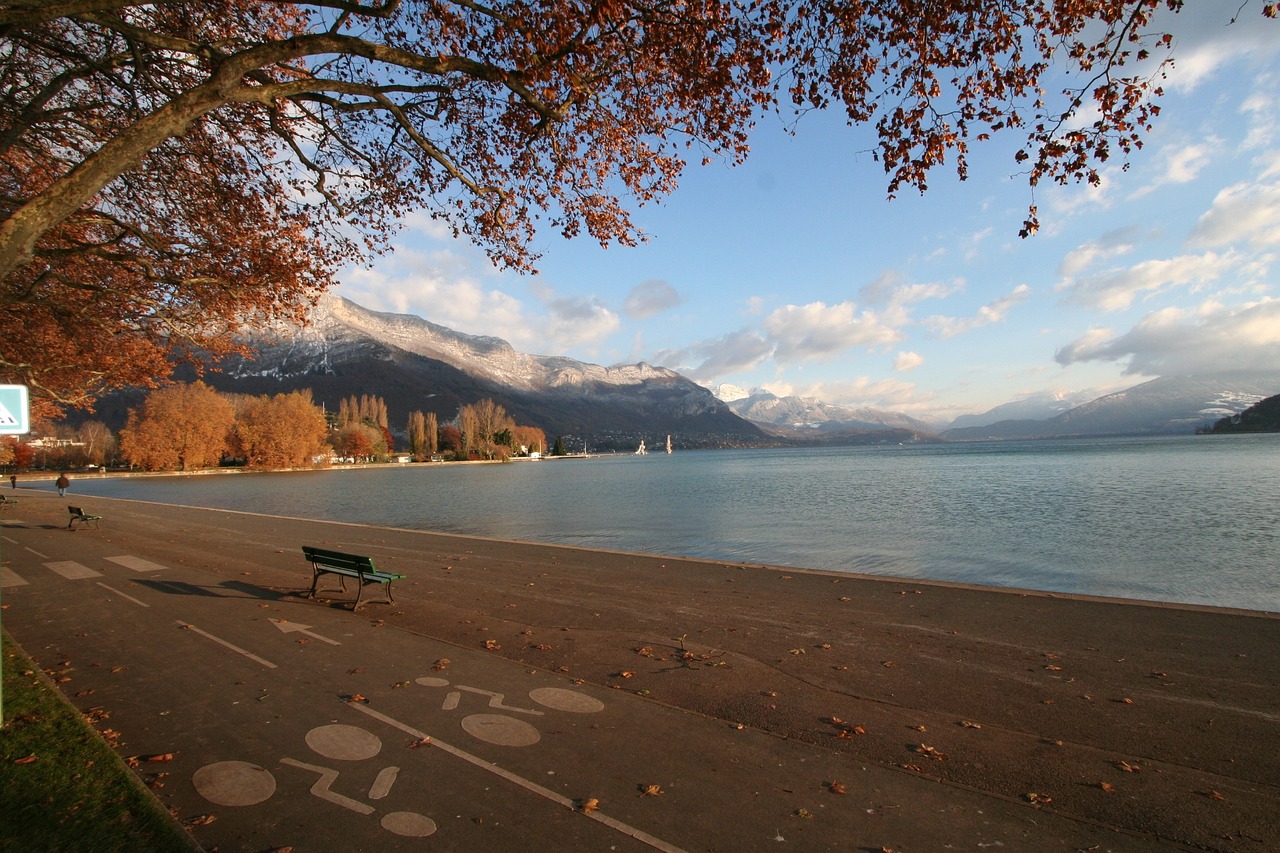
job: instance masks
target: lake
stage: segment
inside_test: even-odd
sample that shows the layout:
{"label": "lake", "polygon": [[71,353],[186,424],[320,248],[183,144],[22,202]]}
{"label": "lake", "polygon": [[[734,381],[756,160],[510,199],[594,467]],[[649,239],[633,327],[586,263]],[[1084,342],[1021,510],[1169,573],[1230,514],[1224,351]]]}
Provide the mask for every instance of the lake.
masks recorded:
{"label": "lake", "polygon": [[1280,611],[1280,434],[966,443],[872,447],[674,452],[485,465],[407,465],[325,471],[217,476],[74,479],[71,495],[94,495],[618,550],[1074,593]]}

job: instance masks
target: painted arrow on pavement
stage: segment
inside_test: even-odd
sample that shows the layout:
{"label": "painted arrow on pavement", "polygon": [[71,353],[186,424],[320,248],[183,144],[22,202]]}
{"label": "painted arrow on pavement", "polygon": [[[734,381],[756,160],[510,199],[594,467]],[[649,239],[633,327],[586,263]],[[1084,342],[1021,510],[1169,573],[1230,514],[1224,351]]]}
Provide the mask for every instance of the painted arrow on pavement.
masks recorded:
{"label": "painted arrow on pavement", "polygon": [[312,638],[334,645],[341,645],[341,643],[308,630],[312,627],[298,623],[293,623],[283,619],[269,619],[282,633],[300,633]]}

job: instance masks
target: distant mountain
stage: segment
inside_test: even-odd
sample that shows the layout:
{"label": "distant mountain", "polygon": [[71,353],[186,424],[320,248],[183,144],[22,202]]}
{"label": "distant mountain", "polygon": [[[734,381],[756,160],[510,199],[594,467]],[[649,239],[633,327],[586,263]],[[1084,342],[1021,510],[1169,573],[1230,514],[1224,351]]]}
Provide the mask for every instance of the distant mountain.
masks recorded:
{"label": "distant mountain", "polygon": [[778,437],[805,443],[841,443],[841,439],[858,439],[860,443],[868,438],[867,434],[894,430],[893,441],[918,440],[924,436],[933,437],[933,428],[924,422],[906,415],[869,408],[852,408],[830,404],[810,398],[795,396],[780,397],[758,388],[748,393],[737,387],[721,385],[714,392],[736,414]]}
{"label": "distant mountain", "polygon": [[1270,373],[1246,373],[1158,378],[1123,391],[1103,396],[1051,418],[1041,420],[1021,419],[1005,420],[981,426],[948,429],[942,435],[947,440],[1022,439],[1102,435],[1187,434],[1218,419],[1236,414],[1280,389],[1280,372]]}
{"label": "distant mountain", "polygon": [[[373,312],[335,295],[325,296],[304,328],[284,325],[246,332],[245,339],[259,354],[251,360],[234,358],[223,363],[221,372],[206,373],[204,381],[221,391],[259,395],[311,388],[316,401],[335,411],[340,401],[353,395],[378,395],[386,401],[391,431],[404,433],[410,411],[434,412],[442,424],[456,417],[460,407],[487,397],[499,402],[519,423],[542,427],[550,440],[563,435],[570,449],[580,449],[584,439],[591,450],[634,449],[641,439],[655,446],[670,434],[677,448],[747,446],[770,443],[763,431],[737,416],[707,390],[671,370],[642,363],[605,367],[563,357],[523,354],[500,338],[463,334],[412,315]],[[114,429],[123,424],[123,406],[105,401],[100,414]]]}
{"label": "distant mountain", "polygon": [[1280,394],[1265,399],[1251,406],[1239,414],[1225,417],[1217,421],[1206,432],[1218,434],[1246,432],[1280,432]]}
{"label": "distant mountain", "polygon": [[1046,420],[1066,412],[1078,405],[1086,403],[1096,398],[1096,394],[1087,392],[1068,394],[1049,392],[1036,393],[1001,405],[981,414],[969,414],[958,416],[948,425],[947,429],[960,429],[974,427],[982,427],[1002,421],[1019,420]]}

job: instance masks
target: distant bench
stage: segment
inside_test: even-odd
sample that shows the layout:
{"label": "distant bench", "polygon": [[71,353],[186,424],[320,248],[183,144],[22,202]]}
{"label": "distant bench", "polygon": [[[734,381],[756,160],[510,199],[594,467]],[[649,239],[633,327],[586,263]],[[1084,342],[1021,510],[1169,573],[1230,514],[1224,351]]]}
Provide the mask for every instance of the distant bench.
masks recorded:
{"label": "distant bench", "polygon": [[308,597],[314,599],[320,575],[331,574],[339,575],[342,591],[345,592],[345,577],[351,577],[358,580],[357,597],[352,611],[357,610],[361,605],[361,594],[365,584],[385,584],[387,603],[394,603],[391,592],[391,585],[394,580],[401,579],[406,575],[385,572],[378,570],[370,557],[317,548],[310,546],[302,546],[303,555],[313,566],[313,580]]}
{"label": "distant bench", "polygon": [[100,528],[99,521],[103,518],[98,515],[85,514],[80,507],[72,506],[68,506],[70,516],[67,529],[75,529],[74,525],[78,522],[85,524],[93,522],[94,526]]}

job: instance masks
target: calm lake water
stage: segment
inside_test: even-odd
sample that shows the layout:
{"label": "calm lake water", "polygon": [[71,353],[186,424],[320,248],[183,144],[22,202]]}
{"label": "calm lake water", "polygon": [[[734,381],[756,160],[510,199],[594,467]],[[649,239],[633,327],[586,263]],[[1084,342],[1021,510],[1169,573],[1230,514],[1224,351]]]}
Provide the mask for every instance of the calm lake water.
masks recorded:
{"label": "calm lake water", "polygon": [[591,547],[925,579],[1280,611],[1280,434],[1264,435],[947,444],[885,447],[678,452],[490,465],[416,465],[370,469],[233,476],[75,479],[71,494],[105,496]]}

